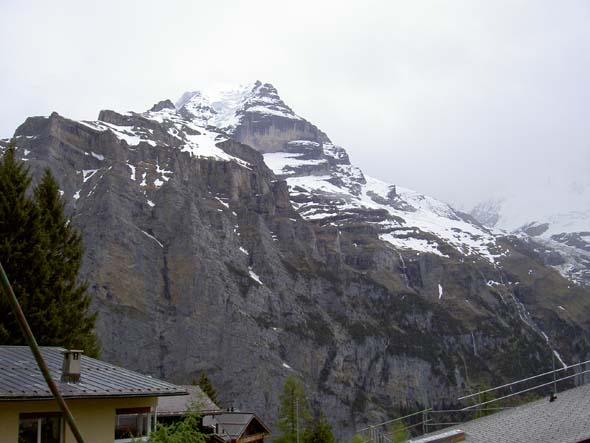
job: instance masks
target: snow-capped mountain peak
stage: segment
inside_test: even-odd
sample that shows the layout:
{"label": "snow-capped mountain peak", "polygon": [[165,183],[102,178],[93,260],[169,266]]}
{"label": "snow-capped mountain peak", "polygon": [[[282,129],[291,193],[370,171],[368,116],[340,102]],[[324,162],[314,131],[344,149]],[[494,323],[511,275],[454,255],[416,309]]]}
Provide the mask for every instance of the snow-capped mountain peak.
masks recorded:
{"label": "snow-capped mountain peak", "polygon": [[452,209],[449,205],[407,189],[394,186],[365,176],[359,168],[351,164],[345,150],[333,144],[322,131],[296,114],[281,98],[273,84],[257,82],[231,89],[224,88],[210,91],[193,91],[184,93],[176,104],[178,114],[202,127],[215,127],[241,142],[250,145],[264,154],[265,161],[278,177],[287,180],[292,203],[303,217],[321,224],[340,227],[363,220],[371,225],[380,239],[397,249],[447,256],[456,254],[477,257],[493,263],[503,252],[496,242],[495,234]]}
{"label": "snow-capped mountain peak", "polygon": [[284,103],[273,85],[257,81],[249,84],[241,85],[236,88],[215,88],[205,91],[189,91],[184,93],[176,103],[176,109],[184,117],[202,126],[214,126],[230,133],[234,131],[246,113],[256,113],[264,115],[271,115],[293,119],[301,119]]}
{"label": "snow-capped mountain peak", "polygon": [[[426,253],[447,257],[479,259],[494,263],[507,252],[498,240],[504,233],[481,226],[486,224],[503,228],[501,222],[496,224],[504,211],[505,201],[494,201],[480,207],[480,213],[490,218],[481,224],[444,203],[414,191],[379,181],[367,176],[357,167],[351,164],[345,149],[335,145],[321,130],[296,114],[281,98],[273,84],[256,82],[232,88],[221,88],[205,91],[194,90],[184,93],[174,105],[168,100],[160,102],[143,114],[125,113],[115,117],[105,114],[98,122],[81,122],[99,131],[109,130],[132,146],[143,142],[155,147],[163,143],[176,146],[183,152],[190,152],[192,156],[212,158],[222,161],[232,161],[248,168],[249,159],[233,152],[226,152],[219,143],[230,138],[252,147],[264,154],[264,161],[277,177],[287,182],[291,203],[302,217],[324,226],[333,226],[337,229],[346,229],[362,221],[370,227],[374,235],[397,250],[417,254]],[[165,133],[159,138],[149,131],[136,129],[137,117],[158,122]]]}

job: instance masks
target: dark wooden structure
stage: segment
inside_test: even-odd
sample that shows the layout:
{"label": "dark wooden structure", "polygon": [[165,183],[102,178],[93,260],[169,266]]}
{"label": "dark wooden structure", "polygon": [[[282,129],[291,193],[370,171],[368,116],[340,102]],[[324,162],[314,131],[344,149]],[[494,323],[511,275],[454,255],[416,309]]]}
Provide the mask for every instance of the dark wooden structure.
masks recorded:
{"label": "dark wooden structure", "polygon": [[201,427],[206,436],[208,443],[263,443],[265,438],[271,433],[268,427],[254,413],[221,410],[217,405],[210,400],[198,386],[182,386],[190,395],[164,397],[159,400],[157,411],[157,422],[169,424],[182,419],[189,410],[199,413],[202,418]]}

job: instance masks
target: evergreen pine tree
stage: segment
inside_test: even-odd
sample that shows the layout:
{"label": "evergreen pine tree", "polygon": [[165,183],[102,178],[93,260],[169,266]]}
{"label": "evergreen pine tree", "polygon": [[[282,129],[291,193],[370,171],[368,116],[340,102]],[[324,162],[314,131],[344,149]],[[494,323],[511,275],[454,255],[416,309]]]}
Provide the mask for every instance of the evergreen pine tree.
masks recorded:
{"label": "evergreen pine tree", "polygon": [[[14,291],[34,333],[38,335],[44,335],[45,290],[49,280],[49,269],[45,260],[44,236],[40,226],[38,209],[34,203],[26,194],[31,181],[28,169],[15,158],[15,145],[13,140],[0,160],[0,260],[11,282]],[[4,294],[0,298],[0,344],[25,345],[26,341],[14,316]]]}
{"label": "evergreen pine tree", "polygon": [[201,389],[213,402],[213,403],[217,404],[216,390],[214,388],[210,380],[204,371],[202,372],[198,381],[198,385]]}
{"label": "evergreen pine tree", "polygon": [[306,429],[304,434],[303,443],[335,443],[335,438],[332,431],[332,427],[327,420],[323,412],[321,409],[318,415],[309,425]]}
{"label": "evergreen pine tree", "polygon": [[[495,392],[491,391],[489,392],[484,392],[484,393],[472,398],[471,403],[475,405],[492,400],[496,398]],[[491,414],[495,411],[489,409],[495,407],[492,405],[484,405],[479,407],[475,408],[475,414],[474,418],[480,418]],[[488,390],[490,386],[482,383],[475,388],[475,392],[480,392]]]}
{"label": "evergreen pine tree", "polygon": [[[88,355],[97,356],[98,348],[94,332],[95,317],[88,313],[89,298],[84,294],[87,285],[77,283],[77,276],[81,262],[82,248],[80,236],[72,227],[64,215],[57,185],[50,173],[46,172],[38,187],[34,191],[34,200],[26,194],[31,181],[28,168],[15,158],[15,144],[11,143],[0,162],[0,258],[35,337],[40,345],[56,345],[68,348],[83,348]],[[0,344],[25,345],[25,340],[3,294],[0,298]]]}
{"label": "evergreen pine tree", "polygon": [[151,443],[204,443],[214,441],[209,433],[206,438],[202,431],[202,419],[197,409],[191,406],[189,411],[185,413],[183,419],[169,424],[157,423],[156,428],[150,435],[147,441]]}
{"label": "evergreen pine tree", "polygon": [[390,431],[391,439],[393,443],[399,443],[407,441],[410,438],[410,434],[406,425],[403,421],[396,421],[391,427]]}
{"label": "evergreen pine tree", "polygon": [[311,418],[303,385],[293,376],[289,376],[285,382],[283,393],[279,396],[281,404],[279,414],[279,418],[278,427],[283,434],[275,440],[275,443],[296,443],[298,432],[300,436],[300,441],[303,441],[304,431],[309,425]]}
{"label": "evergreen pine tree", "polygon": [[34,191],[34,199],[39,211],[41,229],[44,233],[46,260],[50,270],[50,279],[47,289],[49,314],[46,319],[46,329],[47,337],[40,337],[41,341],[50,341],[55,345],[61,346],[71,349],[83,349],[87,355],[98,356],[98,347],[94,331],[96,315],[89,315],[90,296],[85,295],[87,284],[78,282],[78,275],[82,260],[83,249],[81,236],[66,217],[64,211],[64,204],[60,197],[58,185],[49,169],[46,169],[40,182]]}

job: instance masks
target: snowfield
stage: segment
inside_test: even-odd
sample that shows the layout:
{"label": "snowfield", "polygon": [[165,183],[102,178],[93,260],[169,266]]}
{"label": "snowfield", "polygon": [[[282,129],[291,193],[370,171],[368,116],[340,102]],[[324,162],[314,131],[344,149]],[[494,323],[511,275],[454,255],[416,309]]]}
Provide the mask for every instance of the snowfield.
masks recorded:
{"label": "snowfield", "polygon": [[[323,165],[327,161],[315,159],[302,159],[295,153],[277,152],[264,155],[265,161],[275,174],[287,180],[292,197],[299,197],[293,203],[303,217],[312,220],[328,220],[348,211],[361,209],[384,210],[392,216],[392,220],[379,223],[383,231],[390,231],[380,235],[381,239],[389,243],[396,248],[445,256],[441,249],[444,243],[456,249],[460,254],[482,258],[494,264],[503,252],[496,243],[496,233],[463,218],[447,204],[412,190],[392,185],[365,175],[357,168],[352,165],[337,165],[324,175],[306,175],[304,167]],[[328,205],[317,205],[312,197],[321,195],[334,204]],[[311,203],[296,203],[305,195],[310,196]],[[421,233],[431,234],[439,240],[422,238]],[[323,149],[333,154],[333,144]],[[410,230],[404,228],[415,228]]]}

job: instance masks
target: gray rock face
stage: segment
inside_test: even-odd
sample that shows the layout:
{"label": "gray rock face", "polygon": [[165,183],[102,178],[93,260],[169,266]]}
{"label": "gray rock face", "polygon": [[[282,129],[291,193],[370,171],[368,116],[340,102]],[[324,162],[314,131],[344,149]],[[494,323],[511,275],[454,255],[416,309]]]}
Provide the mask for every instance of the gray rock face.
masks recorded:
{"label": "gray rock face", "polygon": [[255,113],[247,113],[234,135],[237,140],[249,145],[264,153],[269,152],[275,152],[279,150],[287,143],[293,140],[327,141],[327,138],[314,126],[303,120],[288,118],[290,119],[278,118],[273,115],[259,115]]}
{"label": "gray rock face", "polygon": [[[588,358],[589,293],[581,287],[568,288],[568,282],[547,266],[533,248],[517,238],[494,238],[495,246],[505,252],[494,262],[460,251],[460,247],[410,224],[427,204],[456,227],[459,238],[469,223],[447,208],[394,187],[374,188],[367,198],[377,206],[357,204],[372,182],[350,163],[344,149],[333,146],[325,135],[310,123],[292,117],[278,101],[275,88],[259,83],[247,106],[240,108],[229,134],[211,125],[229,105],[190,102],[192,95],[176,111],[166,104],[141,114],[103,111],[96,122],[77,122],[58,116],[30,118],[16,130],[17,152],[37,176],[49,166],[57,177],[74,224],[82,230],[86,249],[83,271],[99,315],[98,328],[104,359],[178,383],[188,383],[206,370],[218,390],[221,405],[256,411],[266,422],[276,423],[279,395],[286,376],[295,375],[304,381],[313,405],[321,405],[341,437],[352,435],[355,428],[424,406],[451,406],[459,395],[479,383],[493,384],[550,368],[552,347],[568,362]],[[337,191],[314,195],[304,182],[298,191],[294,178],[323,177]],[[259,151],[288,156],[289,163],[275,175]],[[437,244],[432,253],[407,249],[404,240],[422,245]],[[188,113],[209,106],[207,121]],[[471,230],[474,242],[488,234]],[[391,235],[396,244],[386,241],[382,235]],[[270,101],[270,112],[259,108]],[[541,332],[552,339],[549,347]]]}
{"label": "gray rock face", "polygon": [[523,226],[522,231],[531,236],[537,236],[541,235],[547,231],[549,227],[549,223],[542,223],[540,224],[536,223],[533,223]]}
{"label": "gray rock face", "polygon": [[152,112],[157,112],[161,111],[165,109],[169,109],[174,110],[175,108],[174,104],[168,99],[167,100],[163,100],[155,104],[150,110]]}
{"label": "gray rock face", "polygon": [[565,233],[556,234],[550,237],[553,240],[565,244],[565,245],[580,249],[587,252],[590,252],[590,232],[584,231],[579,232]]}

